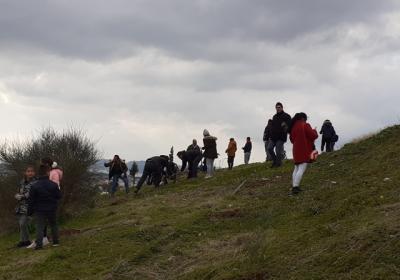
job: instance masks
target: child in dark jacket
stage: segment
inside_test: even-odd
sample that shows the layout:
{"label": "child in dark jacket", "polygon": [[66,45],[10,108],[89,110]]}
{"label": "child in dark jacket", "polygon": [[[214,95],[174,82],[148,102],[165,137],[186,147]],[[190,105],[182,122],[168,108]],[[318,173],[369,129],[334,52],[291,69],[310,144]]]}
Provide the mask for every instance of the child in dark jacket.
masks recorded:
{"label": "child in dark jacket", "polygon": [[59,246],[57,221],[56,216],[58,206],[58,202],[61,198],[61,193],[57,184],[49,180],[49,176],[50,168],[46,165],[41,165],[39,169],[39,178],[37,182],[31,186],[28,201],[28,216],[35,214],[36,222],[36,250],[43,248],[43,237],[44,229],[47,224],[51,227],[53,246]]}
{"label": "child in dark jacket", "polygon": [[16,214],[18,218],[19,227],[20,231],[20,241],[17,245],[18,248],[25,247],[31,245],[29,234],[29,224],[30,220],[28,216],[28,201],[30,189],[32,185],[36,182],[35,174],[35,170],[33,166],[28,166],[25,171],[23,179],[20,184],[19,191],[15,196],[18,203],[16,210]]}

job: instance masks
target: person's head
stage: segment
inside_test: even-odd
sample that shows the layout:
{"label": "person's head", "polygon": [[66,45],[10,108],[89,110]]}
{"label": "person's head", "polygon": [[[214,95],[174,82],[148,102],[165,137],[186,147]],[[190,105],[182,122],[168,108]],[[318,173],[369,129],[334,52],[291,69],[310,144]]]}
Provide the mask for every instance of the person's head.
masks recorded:
{"label": "person's head", "polygon": [[204,137],[210,136],[210,134],[208,130],[206,129],[204,129],[203,134]]}
{"label": "person's head", "polygon": [[197,146],[197,140],[195,139],[193,139],[192,144],[195,146]]}
{"label": "person's head", "polygon": [[234,141],[234,138],[230,138],[230,142]]}
{"label": "person's head", "polygon": [[113,161],[117,162],[121,160],[120,159],[119,155],[114,155]]}
{"label": "person's head", "polygon": [[49,167],[51,167],[53,165],[54,161],[49,157],[46,157],[41,159],[41,164],[46,165]]}
{"label": "person's head", "polygon": [[307,116],[304,112],[299,112],[301,113],[296,113],[292,119],[291,124],[289,128],[289,133],[290,133],[295,124],[299,121],[307,121],[308,117]]}
{"label": "person's head", "polygon": [[41,177],[49,176],[50,171],[50,167],[48,165],[42,164],[39,167],[38,171],[38,175]]}
{"label": "person's head", "polygon": [[283,112],[283,104],[281,102],[277,102],[275,106],[277,113],[279,113]]}
{"label": "person's head", "polygon": [[251,140],[250,136],[249,138],[248,136],[246,140],[248,141],[246,142],[248,142],[252,141]]}
{"label": "person's head", "polygon": [[25,170],[24,175],[25,181],[31,181],[36,175],[34,166],[30,166],[32,165],[28,166],[27,167]]}

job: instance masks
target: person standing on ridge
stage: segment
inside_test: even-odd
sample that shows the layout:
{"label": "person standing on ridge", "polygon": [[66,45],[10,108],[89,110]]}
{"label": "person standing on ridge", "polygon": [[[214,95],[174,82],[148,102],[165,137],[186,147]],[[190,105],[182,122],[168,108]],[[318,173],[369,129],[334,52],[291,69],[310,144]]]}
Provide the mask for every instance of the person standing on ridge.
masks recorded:
{"label": "person standing on ridge", "polygon": [[206,129],[204,129],[203,134],[204,137],[203,140],[204,147],[202,148],[204,151],[203,155],[206,161],[207,170],[207,174],[205,177],[206,179],[209,178],[213,177],[214,173],[214,162],[217,157],[218,159],[217,145],[216,141],[218,141],[216,137],[210,135],[209,131]]}
{"label": "person standing on ridge", "polygon": [[307,123],[307,115],[304,113],[297,113],[294,117],[292,121],[291,126],[289,130],[290,134],[290,139],[293,144],[293,158],[295,165],[293,175],[292,190],[292,194],[296,195],[303,190],[300,189],[300,184],[303,176],[307,168],[308,164],[312,162],[312,154],[315,149],[314,141],[318,138],[318,134],[316,130],[311,128],[310,124]]}
{"label": "person standing on ridge", "polygon": [[289,127],[291,124],[291,116],[284,112],[282,103],[278,102],[276,105],[276,113],[273,117],[271,125],[271,130],[270,141],[268,146],[268,150],[272,158],[273,162],[272,167],[279,167],[282,165],[282,161],[284,156],[284,145],[287,141],[287,135]]}
{"label": "person standing on ridge", "polygon": [[266,162],[273,160],[270,154],[268,149],[271,139],[271,135],[272,119],[269,119],[264,131],[263,138],[265,148],[266,158]]}
{"label": "person standing on ridge", "polygon": [[323,152],[326,145],[326,152],[332,152],[333,150],[334,145],[338,138],[335,130],[330,120],[325,120],[321,129],[320,133],[322,136],[321,148],[321,152]]}
{"label": "person standing on ridge", "polygon": [[244,152],[244,161],[246,165],[249,164],[251,154],[252,150],[252,145],[251,138],[249,137],[247,137],[246,143],[244,147],[242,148]]}
{"label": "person standing on ridge", "polygon": [[228,147],[225,152],[227,153],[228,157],[228,166],[229,170],[232,170],[234,165],[234,161],[237,149],[237,144],[234,138],[230,138],[230,140],[228,146]]}

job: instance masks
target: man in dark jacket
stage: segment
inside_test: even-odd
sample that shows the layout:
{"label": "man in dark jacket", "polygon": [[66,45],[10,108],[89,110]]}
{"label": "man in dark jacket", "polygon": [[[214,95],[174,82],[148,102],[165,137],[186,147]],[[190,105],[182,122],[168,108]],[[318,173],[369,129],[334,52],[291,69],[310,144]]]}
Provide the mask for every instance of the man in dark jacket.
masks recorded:
{"label": "man in dark jacket", "polygon": [[276,110],[277,112],[272,119],[271,128],[270,142],[268,148],[268,150],[272,158],[273,162],[272,167],[281,167],[282,163],[284,151],[284,145],[287,141],[287,137],[288,129],[290,125],[291,121],[291,116],[284,112],[282,103],[278,102],[276,105]]}
{"label": "man in dark jacket", "polygon": [[143,173],[136,187],[135,193],[138,193],[145,182],[149,177],[149,182],[153,183],[155,187],[159,187],[160,184],[164,173],[164,169],[168,169],[170,165],[169,164],[169,157],[164,155],[160,155],[162,156],[157,156],[150,158],[146,160]]}
{"label": "man in dark jacket", "polygon": [[192,145],[188,146],[187,150],[178,152],[177,156],[182,160],[182,163],[181,172],[185,171],[187,164],[189,172],[188,175],[188,179],[197,177],[198,166],[202,158],[202,154],[200,148],[197,144],[197,140],[194,139]]}
{"label": "man in dark jacket", "polygon": [[326,152],[332,152],[333,150],[334,145],[337,140],[338,136],[337,138],[336,132],[330,120],[325,120],[321,129],[320,134],[322,134],[321,151],[323,152],[326,144]]}
{"label": "man in dark jacket", "polygon": [[50,168],[45,165],[41,165],[38,172],[39,178],[38,180],[30,189],[28,201],[28,216],[35,214],[36,220],[36,245],[35,249],[43,249],[43,240],[44,230],[48,222],[52,232],[53,246],[59,246],[59,239],[56,215],[58,206],[58,202],[61,198],[61,193],[57,184],[49,180],[49,176]]}
{"label": "man in dark jacket", "polygon": [[247,137],[245,146],[242,148],[244,152],[244,161],[246,165],[249,163],[252,149],[252,145],[251,138],[249,137]]}
{"label": "man in dark jacket", "polygon": [[121,179],[124,183],[126,193],[129,193],[129,183],[127,174],[128,168],[125,162],[121,160],[119,156],[115,155],[112,161],[108,161],[110,162],[104,164],[105,167],[109,167],[109,177],[110,181],[112,178],[112,182],[111,195],[113,196],[117,190],[118,186],[119,179]]}

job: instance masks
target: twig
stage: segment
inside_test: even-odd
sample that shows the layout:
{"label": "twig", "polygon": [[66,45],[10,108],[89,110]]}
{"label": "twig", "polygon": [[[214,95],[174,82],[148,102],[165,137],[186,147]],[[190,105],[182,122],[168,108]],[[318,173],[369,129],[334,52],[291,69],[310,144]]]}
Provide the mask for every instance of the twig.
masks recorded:
{"label": "twig", "polygon": [[247,181],[247,179],[245,180],[234,190],[233,195],[234,195],[244,186]]}

